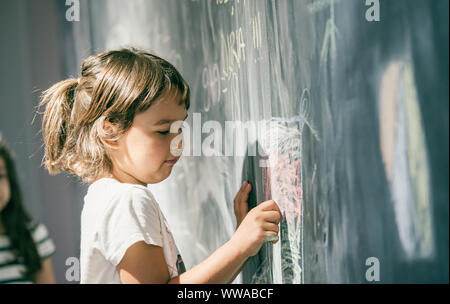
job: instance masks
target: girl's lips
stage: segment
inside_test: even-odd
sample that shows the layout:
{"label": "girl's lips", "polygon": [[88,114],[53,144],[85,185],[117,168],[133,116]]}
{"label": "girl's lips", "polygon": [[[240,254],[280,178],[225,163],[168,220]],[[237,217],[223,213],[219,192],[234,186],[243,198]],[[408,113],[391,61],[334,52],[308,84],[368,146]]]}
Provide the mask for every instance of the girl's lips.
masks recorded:
{"label": "girl's lips", "polygon": [[176,158],[171,160],[166,160],[165,163],[171,164],[175,164],[178,160],[180,158]]}

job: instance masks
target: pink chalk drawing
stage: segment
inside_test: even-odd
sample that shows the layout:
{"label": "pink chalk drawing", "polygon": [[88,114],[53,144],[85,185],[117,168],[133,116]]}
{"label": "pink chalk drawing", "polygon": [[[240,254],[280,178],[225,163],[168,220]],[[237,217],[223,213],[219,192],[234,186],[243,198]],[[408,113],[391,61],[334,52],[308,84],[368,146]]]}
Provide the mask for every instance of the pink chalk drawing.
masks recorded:
{"label": "pink chalk drawing", "polygon": [[300,159],[291,161],[289,153],[282,155],[278,149],[278,156],[276,164],[271,167],[263,168],[263,173],[265,200],[274,199],[279,206],[287,221],[291,223],[296,219],[300,218],[301,214],[302,191],[300,169]]}
{"label": "pink chalk drawing", "polygon": [[[262,175],[263,191],[265,200],[273,199],[278,205],[284,218],[280,226],[283,230],[284,237],[278,246],[274,246],[273,250],[279,251],[281,260],[273,261],[263,265],[253,277],[252,282],[263,282],[266,280],[265,276],[271,267],[279,268],[280,271],[273,272],[273,281],[279,283],[285,282],[294,283],[303,283],[303,230],[302,215],[303,201],[301,151],[301,133],[304,120],[300,118],[294,117],[294,119],[282,120],[272,120],[265,136],[261,142],[268,156],[264,157],[263,163],[271,165],[262,167]],[[273,266],[269,266],[274,262]]]}
{"label": "pink chalk drawing", "polygon": [[301,170],[301,129],[296,121],[290,122],[276,122],[272,121],[270,124],[270,130],[267,134],[268,139],[265,143],[266,150],[269,152],[267,159],[270,166],[263,168],[263,180],[265,200],[272,199],[276,201],[280,208],[288,223],[292,223],[297,219],[301,217],[302,211],[302,201],[303,195],[302,191]]}

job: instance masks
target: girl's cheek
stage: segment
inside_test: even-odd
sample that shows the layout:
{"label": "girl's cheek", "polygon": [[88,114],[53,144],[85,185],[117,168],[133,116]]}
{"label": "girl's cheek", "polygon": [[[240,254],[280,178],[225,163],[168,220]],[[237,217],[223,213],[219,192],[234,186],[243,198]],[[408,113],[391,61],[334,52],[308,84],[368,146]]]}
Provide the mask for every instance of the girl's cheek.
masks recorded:
{"label": "girl's cheek", "polygon": [[164,150],[167,144],[168,139],[167,135],[165,136],[160,136],[152,139],[148,144],[148,150],[150,150],[154,153],[159,153],[157,152],[164,154]]}
{"label": "girl's cheek", "polygon": [[144,139],[140,142],[138,152],[137,150],[139,160],[148,164],[153,162],[154,164],[158,163],[160,158],[165,158],[164,152],[164,148],[165,144],[163,139],[156,137]]}

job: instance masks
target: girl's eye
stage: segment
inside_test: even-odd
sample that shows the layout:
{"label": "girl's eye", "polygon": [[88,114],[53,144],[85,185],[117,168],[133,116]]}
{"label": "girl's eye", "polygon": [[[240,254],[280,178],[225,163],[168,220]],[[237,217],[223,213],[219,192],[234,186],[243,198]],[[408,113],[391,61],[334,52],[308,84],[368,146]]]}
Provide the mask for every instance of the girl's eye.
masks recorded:
{"label": "girl's eye", "polygon": [[169,133],[169,131],[158,131],[159,134],[165,135]]}

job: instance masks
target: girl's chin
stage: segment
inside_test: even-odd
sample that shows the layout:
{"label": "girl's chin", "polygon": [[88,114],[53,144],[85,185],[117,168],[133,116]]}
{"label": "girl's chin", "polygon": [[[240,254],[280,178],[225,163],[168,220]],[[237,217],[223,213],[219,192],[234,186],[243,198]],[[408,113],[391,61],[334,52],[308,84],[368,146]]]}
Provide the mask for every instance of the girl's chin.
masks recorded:
{"label": "girl's chin", "polygon": [[171,173],[171,168],[165,173],[160,175],[156,178],[154,178],[148,179],[147,184],[155,184],[159,183],[163,181],[169,177]]}

